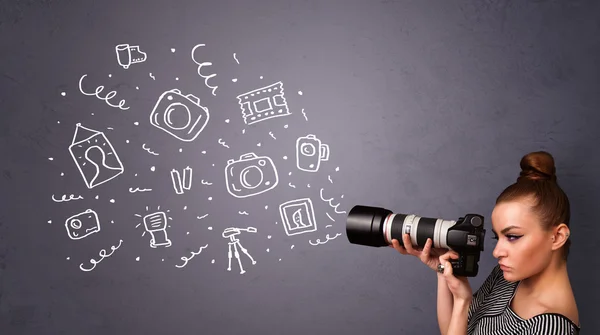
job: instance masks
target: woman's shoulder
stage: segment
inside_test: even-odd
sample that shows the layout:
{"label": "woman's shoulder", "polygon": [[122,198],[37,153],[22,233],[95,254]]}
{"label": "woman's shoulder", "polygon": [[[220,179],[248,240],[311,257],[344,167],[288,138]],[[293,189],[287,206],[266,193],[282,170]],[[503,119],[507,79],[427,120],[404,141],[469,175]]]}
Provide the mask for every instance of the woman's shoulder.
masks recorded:
{"label": "woman's shoulder", "polygon": [[576,324],[573,320],[562,313],[556,312],[546,312],[535,315],[531,318],[527,320],[530,324],[530,329],[545,331],[549,334],[569,334],[574,335],[579,334],[580,329],[580,325]]}

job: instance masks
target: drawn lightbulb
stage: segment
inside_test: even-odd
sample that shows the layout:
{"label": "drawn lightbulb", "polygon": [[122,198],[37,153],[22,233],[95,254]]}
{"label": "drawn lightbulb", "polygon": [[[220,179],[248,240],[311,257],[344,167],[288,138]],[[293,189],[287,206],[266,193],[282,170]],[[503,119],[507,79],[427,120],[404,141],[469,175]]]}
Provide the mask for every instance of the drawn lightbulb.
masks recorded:
{"label": "drawn lightbulb", "polygon": [[[143,216],[143,220],[145,231],[142,236],[147,232],[151,234],[150,247],[155,248],[160,246],[165,247],[170,247],[172,244],[167,235],[167,231],[166,231],[168,219],[172,221],[172,218],[168,217],[164,211],[160,211],[160,207],[158,207],[158,211],[153,213],[148,214]],[[140,222],[135,228],[139,227],[141,224]],[[141,217],[139,214],[135,214],[136,216]],[[147,212],[149,207],[146,207]]]}

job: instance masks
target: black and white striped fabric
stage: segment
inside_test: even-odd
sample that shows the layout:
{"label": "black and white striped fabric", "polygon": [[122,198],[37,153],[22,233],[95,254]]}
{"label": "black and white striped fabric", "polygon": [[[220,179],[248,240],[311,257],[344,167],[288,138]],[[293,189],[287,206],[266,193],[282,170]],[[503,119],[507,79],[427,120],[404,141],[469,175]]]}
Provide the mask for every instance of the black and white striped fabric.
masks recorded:
{"label": "black and white striped fabric", "polygon": [[475,292],[468,314],[468,335],[575,335],[579,334],[580,328],[569,319],[561,314],[551,313],[545,313],[526,320],[520,317],[509,307],[519,282],[512,283],[505,280],[501,269],[497,265],[479,289]]}

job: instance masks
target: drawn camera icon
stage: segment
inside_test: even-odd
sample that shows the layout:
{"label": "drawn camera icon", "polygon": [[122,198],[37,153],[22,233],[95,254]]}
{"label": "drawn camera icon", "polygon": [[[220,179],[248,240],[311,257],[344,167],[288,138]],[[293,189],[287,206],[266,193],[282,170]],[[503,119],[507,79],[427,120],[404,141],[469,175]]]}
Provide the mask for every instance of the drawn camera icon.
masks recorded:
{"label": "drawn camera icon", "polygon": [[329,147],[327,144],[323,144],[315,135],[311,134],[303,137],[299,137],[296,142],[296,154],[297,168],[303,171],[310,172],[317,172],[322,161],[327,161],[329,158]]}
{"label": "drawn camera icon", "polygon": [[71,239],[76,240],[81,239],[92,234],[100,231],[100,226],[97,213],[91,209],[87,209],[87,210],[81,213],[72,216],[67,219],[65,223],[66,228],[68,235]]}
{"label": "drawn camera icon", "polygon": [[240,159],[236,160],[231,159],[227,161],[227,165],[225,168],[226,183],[228,192],[235,197],[239,198],[243,198],[263,193],[274,188],[278,183],[278,176],[276,168],[271,158],[264,156],[258,156],[251,152],[240,156]]}
{"label": "drawn camera icon", "polygon": [[159,98],[153,110],[150,115],[150,123],[160,129],[180,140],[188,142],[192,141],[200,134],[207,124],[209,120],[209,112],[207,108],[200,105],[200,99],[192,94],[184,95],[177,89],[173,89],[163,93]]}

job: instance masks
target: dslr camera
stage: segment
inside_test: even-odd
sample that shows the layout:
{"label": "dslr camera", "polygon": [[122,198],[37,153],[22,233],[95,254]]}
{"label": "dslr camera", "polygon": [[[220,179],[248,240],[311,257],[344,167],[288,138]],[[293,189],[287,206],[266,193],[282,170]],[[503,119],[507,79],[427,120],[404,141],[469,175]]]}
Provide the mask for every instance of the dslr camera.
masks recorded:
{"label": "dslr camera", "polygon": [[392,245],[392,240],[397,239],[403,246],[402,234],[407,233],[410,237],[412,246],[423,247],[429,237],[433,241],[432,247],[453,250],[459,254],[459,258],[451,261],[454,276],[473,277],[477,276],[480,254],[484,249],[485,230],[483,226],[484,220],[483,216],[476,214],[468,214],[455,220],[448,220],[441,218],[422,217],[414,214],[406,214],[396,213],[384,208],[356,205],[348,212],[346,227],[347,237],[350,243],[355,244],[376,247]]}

